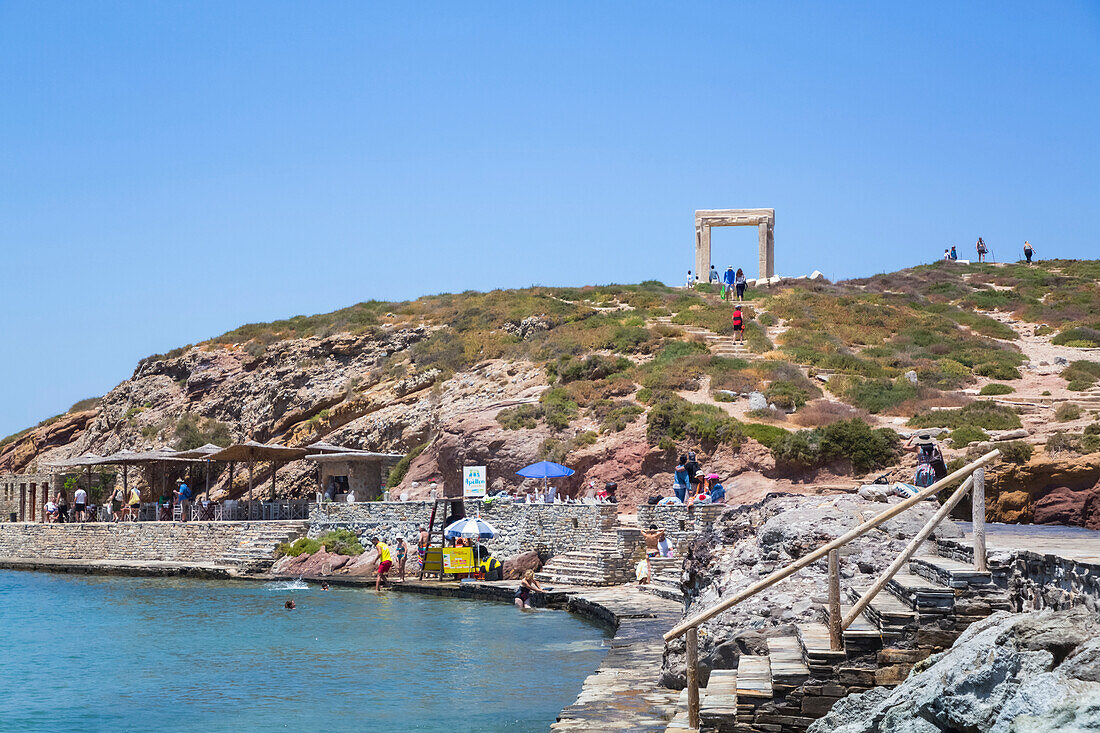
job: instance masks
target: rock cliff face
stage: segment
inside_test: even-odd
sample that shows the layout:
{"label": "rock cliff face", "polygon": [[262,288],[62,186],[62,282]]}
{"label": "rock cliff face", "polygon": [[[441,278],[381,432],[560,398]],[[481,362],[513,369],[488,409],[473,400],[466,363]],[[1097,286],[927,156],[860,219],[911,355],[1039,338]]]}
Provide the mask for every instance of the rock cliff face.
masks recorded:
{"label": "rock cliff face", "polygon": [[993,733],[1017,733],[1047,731],[1080,731],[1100,729],[1100,619],[1086,610],[1076,610],[1015,615],[1001,612],[973,624],[947,652],[935,655],[916,667],[908,679],[896,689],[878,688],[840,700],[827,715],[810,726],[809,733],[936,733],[943,731],[979,731]]}
{"label": "rock cliff face", "polygon": [[1024,465],[1003,464],[990,473],[987,491],[987,508],[990,521],[1014,523],[1056,524],[1100,529],[1100,454],[1071,458],[1052,458],[1042,454]]}

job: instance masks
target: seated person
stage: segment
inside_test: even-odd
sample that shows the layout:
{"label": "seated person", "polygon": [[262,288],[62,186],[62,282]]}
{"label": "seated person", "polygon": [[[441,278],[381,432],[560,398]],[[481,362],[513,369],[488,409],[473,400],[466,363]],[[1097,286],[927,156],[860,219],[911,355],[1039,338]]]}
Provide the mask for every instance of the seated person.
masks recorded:
{"label": "seated person", "polygon": [[45,518],[47,523],[54,523],[58,521],[59,515],[59,510],[57,504],[51,499],[46,502],[44,506],[45,512]]}
{"label": "seated person", "polygon": [[661,557],[668,558],[673,557],[673,547],[671,542],[664,533],[663,529],[660,534],[660,538],[658,542],[658,552]]}
{"label": "seated person", "polygon": [[710,501],[714,503],[724,503],[726,493],[723,486],[720,482],[716,481],[710,486]]}

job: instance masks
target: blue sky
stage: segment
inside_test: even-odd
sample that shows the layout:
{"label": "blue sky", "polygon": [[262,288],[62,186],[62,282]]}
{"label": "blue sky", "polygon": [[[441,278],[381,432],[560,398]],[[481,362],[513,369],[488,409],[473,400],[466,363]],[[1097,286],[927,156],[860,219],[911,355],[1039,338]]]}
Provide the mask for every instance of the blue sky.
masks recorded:
{"label": "blue sky", "polygon": [[[1100,3],[649,3],[248,3],[212,2],[0,3],[0,234],[3,312],[0,328],[0,436],[112,389],[146,355],[216,335],[243,323],[332,310],[367,298],[404,299],[428,293],[531,285],[680,280],[692,263],[693,209],[774,206],[778,273],[857,277],[935,259],[952,242],[967,253],[980,233],[1003,260],[1030,238],[1040,256],[1096,257],[1100,186]],[[715,231],[714,263],[754,266],[755,231],[745,228]]]}

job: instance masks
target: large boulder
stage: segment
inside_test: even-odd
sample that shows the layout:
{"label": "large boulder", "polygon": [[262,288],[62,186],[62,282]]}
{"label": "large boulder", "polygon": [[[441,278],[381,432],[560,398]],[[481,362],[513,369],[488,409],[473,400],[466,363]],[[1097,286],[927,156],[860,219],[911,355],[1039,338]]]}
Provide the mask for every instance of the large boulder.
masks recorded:
{"label": "large boulder", "polygon": [[318,552],[311,554],[302,554],[297,557],[285,556],[277,561],[272,568],[272,573],[283,575],[291,575],[301,577],[320,577],[330,575],[344,567],[353,558],[335,553],[330,553],[322,546]]}
{"label": "large boulder", "polygon": [[542,566],[541,559],[536,551],[527,551],[506,559],[503,563],[503,577],[507,580],[520,580],[528,569],[538,573]]}
{"label": "large boulder", "polygon": [[1082,608],[1066,611],[1011,614],[1002,611],[971,625],[949,650],[917,666],[907,680],[895,689],[878,688],[840,700],[828,714],[810,726],[809,733],[927,733],[964,730],[1003,733],[1100,730],[1100,619]]}
{"label": "large boulder", "polygon": [[379,553],[377,549],[371,548],[362,554],[354,558],[343,566],[340,573],[356,577],[375,577],[377,570]]}
{"label": "large boulder", "polygon": [[1056,524],[1100,528],[1100,479],[1100,455],[1056,457],[1039,454],[1023,465],[1004,463],[989,471],[987,486],[988,520],[999,522]]}

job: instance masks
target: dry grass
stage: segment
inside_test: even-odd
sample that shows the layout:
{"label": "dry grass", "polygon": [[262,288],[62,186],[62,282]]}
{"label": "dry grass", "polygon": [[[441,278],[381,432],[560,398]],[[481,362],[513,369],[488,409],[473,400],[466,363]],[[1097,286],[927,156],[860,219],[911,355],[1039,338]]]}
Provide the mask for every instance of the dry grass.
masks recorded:
{"label": "dry grass", "polygon": [[973,402],[972,397],[959,393],[942,393],[931,397],[918,398],[905,401],[888,410],[885,414],[895,416],[911,416],[935,408],[953,408],[962,407]]}
{"label": "dry grass", "polygon": [[868,419],[868,412],[844,404],[825,399],[819,399],[808,403],[790,417],[791,422],[803,427],[818,427],[853,418]]}

